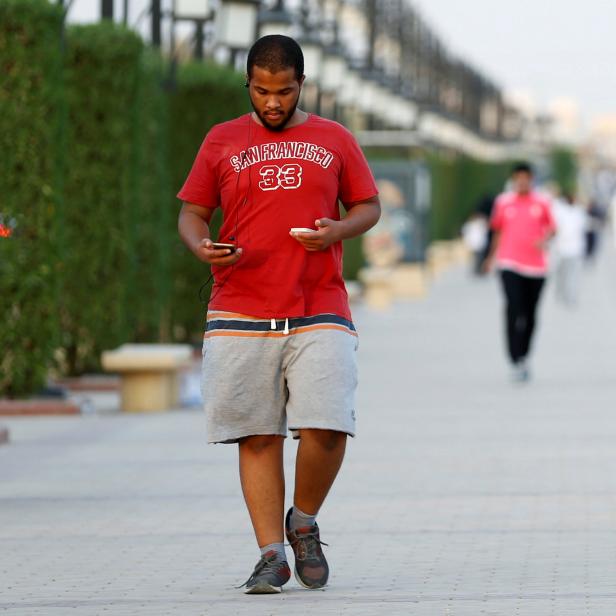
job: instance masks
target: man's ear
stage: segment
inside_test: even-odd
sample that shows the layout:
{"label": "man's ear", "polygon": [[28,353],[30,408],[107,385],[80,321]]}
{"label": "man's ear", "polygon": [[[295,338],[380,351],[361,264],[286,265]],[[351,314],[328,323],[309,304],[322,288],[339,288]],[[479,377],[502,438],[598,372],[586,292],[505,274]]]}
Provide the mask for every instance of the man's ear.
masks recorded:
{"label": "man's ear", "polygon": [[306,77],[304,73],[298,81],[300,88],[303,86],[304,82]]}
{"label": "man's ear", "polygon": [[245,77],[245,82],[244,87],[248,88],[249,86],[250,78],[248,74],[246,74]]}

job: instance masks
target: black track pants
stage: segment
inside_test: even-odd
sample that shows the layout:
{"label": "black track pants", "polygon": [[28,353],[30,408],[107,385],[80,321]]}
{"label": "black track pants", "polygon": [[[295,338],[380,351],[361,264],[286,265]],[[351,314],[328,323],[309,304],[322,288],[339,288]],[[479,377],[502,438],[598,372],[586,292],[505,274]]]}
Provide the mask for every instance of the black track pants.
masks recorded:
{"label": "black track pants", "polygon": [[546,278],[529,277],[510,271],[501,271],[501,278],[506,299],[506,316],[508,349],[510,358],[514,363],[526,357],[529,352],[536,319],[536,310]]}

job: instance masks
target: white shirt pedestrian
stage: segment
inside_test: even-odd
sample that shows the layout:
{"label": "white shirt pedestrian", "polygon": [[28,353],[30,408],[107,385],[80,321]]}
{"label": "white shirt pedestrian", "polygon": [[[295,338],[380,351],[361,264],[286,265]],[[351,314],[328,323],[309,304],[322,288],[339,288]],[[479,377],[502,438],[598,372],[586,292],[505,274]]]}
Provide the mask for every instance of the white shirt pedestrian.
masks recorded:
{"label": "white shirt pedestrian", "polygon": [[559,299],[567,305],[572,306],[577,303],[578,295],[579,278],[585,249],[585,236],[589,223],[588,216],[583,206],[576,203],[558,199],[554,204],[554,215],[557,225],[557,233],[553,245],[556,264],[556,292]]}

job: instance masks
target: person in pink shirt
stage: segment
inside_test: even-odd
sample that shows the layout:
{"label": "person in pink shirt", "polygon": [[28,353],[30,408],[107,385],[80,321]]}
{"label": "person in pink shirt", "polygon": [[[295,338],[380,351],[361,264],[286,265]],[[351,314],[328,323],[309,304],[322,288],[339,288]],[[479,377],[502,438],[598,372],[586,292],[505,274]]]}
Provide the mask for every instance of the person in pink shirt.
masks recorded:
{"label": "person in pink shirt", "polygon": [[533,190],[533,170],[527,162],[515,164],[512,174],[513,191],[501,194],[496,201],[490,224],[493,234],[492,244],[485,265],[487,272],[494,266],[499,270],[506,301],[506,328],[509,357],[513,365],[513,376],[515,381],[527,381],[530,376],[527,359],[529,354],[536,321],[536,311],[547,274],[547,244],[556,232],[556,226],[548,199]]}

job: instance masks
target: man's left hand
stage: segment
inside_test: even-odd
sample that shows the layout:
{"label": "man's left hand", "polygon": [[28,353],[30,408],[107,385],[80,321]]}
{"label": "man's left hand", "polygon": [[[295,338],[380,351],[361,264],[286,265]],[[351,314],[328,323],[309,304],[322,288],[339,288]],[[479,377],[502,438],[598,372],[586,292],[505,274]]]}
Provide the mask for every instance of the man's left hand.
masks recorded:
{"label": "man's left hand", "polygon": [[334,243],[343,239],[342,234],[343,222],[327,218],[316,219],[315,223],[317,230],[313,232],[292,232],[291,235],[308,251],[321,251],[325,250]]}

